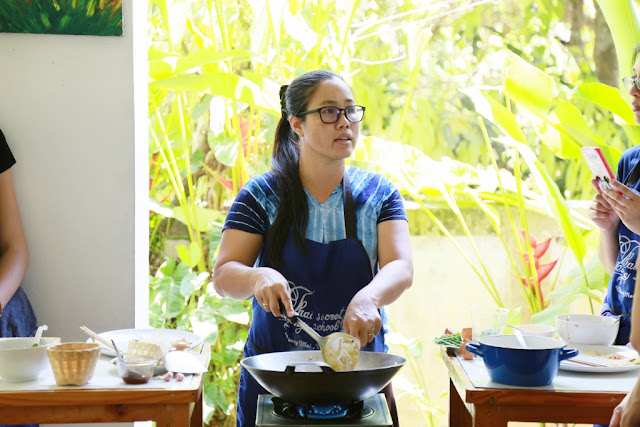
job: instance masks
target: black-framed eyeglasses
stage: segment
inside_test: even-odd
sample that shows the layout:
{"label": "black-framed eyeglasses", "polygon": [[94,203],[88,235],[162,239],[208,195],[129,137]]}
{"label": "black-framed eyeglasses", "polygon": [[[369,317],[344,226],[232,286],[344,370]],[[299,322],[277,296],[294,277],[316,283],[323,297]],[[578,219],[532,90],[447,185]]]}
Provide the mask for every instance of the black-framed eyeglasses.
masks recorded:
{"label": "black-framed eyeglasses", "polygon": [[344,113],[346,119],[350,122],[354,123],[362,121],[366,107],[358,105],[354,105],[344,108],[340,108],[331,106],[323,107],[316,109],[306,111],[296,114],[297,117],[317,112],[320,116],[322,122],[328,124],[336,123],[339,119],[341,114]]}
{"label": "black-framed eyeglasses", "polygon": [[623,84],[627,90],[631,89],[634,84],[639,91],[640,89],[640,82],[638,78],[639,77],[632,76],[634,77],[626,77],[622,79]]}

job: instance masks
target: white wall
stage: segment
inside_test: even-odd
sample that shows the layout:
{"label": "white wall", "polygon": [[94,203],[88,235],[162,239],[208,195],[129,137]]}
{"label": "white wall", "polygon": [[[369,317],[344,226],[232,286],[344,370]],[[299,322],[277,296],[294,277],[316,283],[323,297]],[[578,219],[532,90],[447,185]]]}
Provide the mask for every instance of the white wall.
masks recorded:
{"label": "white wall", "polygon": [[[142,309],[138,314],[138,327],[146,323],[147,257],[146,165],[147,149],[146,50],[145,46],[147,1],[125,0],[123,4],[124,37],[114,37],[20,34],[0,33],[0,125],[18,162],[13,170],[17,195],[31,252],[31,262],[23,286],[29,296],[41,324],[48,324],[48,336],[60,336],[64,342],[87,339],[78,328],[83,324],[96,331],[130,328],[135,326],[134,295],[138,295]],[[141,227],[137,237],[134,232],[136,225]],[[140,79],[134,92],[134,81]]]}

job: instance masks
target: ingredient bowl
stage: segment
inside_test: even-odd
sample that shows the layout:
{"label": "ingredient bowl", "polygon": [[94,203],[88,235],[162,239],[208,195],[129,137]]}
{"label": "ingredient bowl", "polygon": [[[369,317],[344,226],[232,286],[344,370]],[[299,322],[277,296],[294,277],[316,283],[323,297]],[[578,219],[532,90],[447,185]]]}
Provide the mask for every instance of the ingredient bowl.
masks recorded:
{"label": "ingredient bowl", "polygon": [[507,324],[507,321],[509,310],[505,308],[495,307],[473,306],[470,309],[472,332],[472,338],[474,341],[484,336],[495,335],[502,335]]}
{"label": "ingredient bowl", "polygon": [[527,348],[523,349],[514,335],[498,335],[479,338],[479,343],[468,343],[465,349],[483,358],[491,381],[504,384],[518,386],[542,386],[550,384],[556,376],[561,361],[578,355],[578,351],[574,349],[565,349],[566,344],[559,340],[547,337],[529,336],[524,336]]}
{"label": "ingredient bowl", "polygon": [[117,359],[118,373],[125,383],[130,384],[146,384],[154,374],[154,370],[157,363],[157,359],[138,360]]}
{"label": "ingredient bowl", "polygon": [[41,338],[38,346],[32,347],[34,340],[33,336],[28,338],[0,338],[0,376],[4,381],[11,382],[23,382],[32,381],[38,378],[41,373],[48,367],[47,358],[47,348],[60,343],[60,337],[49,337]]}
{"label": "ingredient bowl", "polygon": [[568,344],[597,345],[603,345],[608,346],[613,344],[617,336],[619,325],[619,318],[596,315],[584,314],[564,314],[556,316],[556,327],[559,337]]}
{"label": "ingredient bowl", "polygon": [[100,351],[100,345],[96,343],[78,342],[70,342],[53,346],[47,349],[47,352],[57,385],[82,385],[90,381],[94,373]]}

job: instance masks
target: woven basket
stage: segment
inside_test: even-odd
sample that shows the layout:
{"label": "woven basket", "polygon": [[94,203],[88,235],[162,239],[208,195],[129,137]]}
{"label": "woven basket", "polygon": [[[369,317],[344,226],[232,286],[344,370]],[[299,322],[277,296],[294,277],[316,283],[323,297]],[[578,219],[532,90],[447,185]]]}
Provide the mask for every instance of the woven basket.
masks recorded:
{"label": "woven basket", "polygon": [[61,344],[48,348],[47,352],[57,385],[82,385],[90,381],[94,373],[100,351],[100,345],[95,343],[77,342],[70,342]]}
{"label": "woven basket", "polygon": [[162,361],[163,353],[159,345],[152,343],[140,341],[130,340],[128,346],[126,357],[128,361],[156,360],[160,363]]}

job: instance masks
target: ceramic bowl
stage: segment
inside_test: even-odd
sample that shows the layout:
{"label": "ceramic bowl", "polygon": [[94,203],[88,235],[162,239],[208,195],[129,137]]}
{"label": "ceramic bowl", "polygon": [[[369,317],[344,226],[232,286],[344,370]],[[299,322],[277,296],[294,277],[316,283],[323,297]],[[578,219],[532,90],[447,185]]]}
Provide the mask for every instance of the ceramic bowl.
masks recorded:
{"label": "ceramic bowl", "polygon": [[601,345],[608,346],[613,344],[616,338],[619,327],[619,319],[611,317],[597,315],[583,314],[564,314],[556,316],[556,327],[559,337],[568,344],[591,345]]}
{"label": "ceramic bowl", "polygon": [[34,339],[32,336],[28,338],[0,338],[0,376],[4,381],[11,382],[26,382],[36,380],[40,375],[49,365],[47,357],[47,348],[57,344],[61,341],[59,337],[41,337],[38,347],[32,347]]}
{"label": "ceramic bowl", "polygon": [[539,336],[553,338],[556,332],[556,328],[554,326],[538,324],[522,324],[514,326],[521,331],[522,335],[529,336]]}
{"label": "ceramic bowl", "polygon": [[565,349],[566,344],[559,340],[547,337],[529,336],[523,337],[528,348],[524,349],[514,335],[496,335],[479,338],[478,343],[467,343],[466,349],[482,358],[492,381],[503,384],[518,386],[542,386],[550,384],[556,376],[561,361],[578,355],[578,351],[574,349]]}

